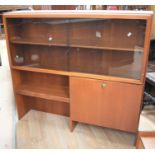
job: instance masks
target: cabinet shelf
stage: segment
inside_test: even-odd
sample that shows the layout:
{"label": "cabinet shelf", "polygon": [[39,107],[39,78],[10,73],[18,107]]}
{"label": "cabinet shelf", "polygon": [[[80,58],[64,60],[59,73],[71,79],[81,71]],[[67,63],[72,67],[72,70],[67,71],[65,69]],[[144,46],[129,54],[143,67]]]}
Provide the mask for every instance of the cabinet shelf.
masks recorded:
{"label": "cabinet shelf", "polygon": [[21,66],[13,66],[10,68],[23,71],[28,71],[42,73],[54,74],[59,75],[64,75],[69,76],[69,72],[63,71],[54,70],[46,69],[37,68],[33,67]]}
{"label": "cabinet shelf", "polygon": [[47,41],[40,40],[34,41],[30,39],[19,39],[15,38],[17,39],[11,39],[10,42],[16,44],[30,45],[34,45],[49,46],[60,46],[65,47],[68,45],[66,44],[62,41],[63,42],[60,41],[56,43]]}
{"label": "cabinet shelf", "polygon": [[64,87],[53,87],[52,89],[50,88],[42,88],[30,85],[21,85],[16,89],[16,93],[22,95],[33,97],[36,97],[49,100],[57,101],[62,102],[69,103],[69,100],[68,89]]}
{"label": "cabinet shelf", "polygon": [[112,81],[124,82],[128,83],[141,84],[143,83],[141,81],[136,79],[122,78],[118,77],[101,75],[89,74],[77,72],[73,72],[61,71],[46,69],[35,68],[31,67],[23,66],[12,66],[11,68],[16,70],[25,71],[40,73],[54,74],[57,75],[73,76],[78,77],[83,77],[95,79],[105,80]]}
{"label": "cabinet shelf", "polygon": [[117,51],[130,52],[128,51],[132,52],[136,51],[143,52],[143,48],[138,46],[137,45],[135,49],[133,48],[116,47],[108,46],[101,46],[95,45],[96,42],[95,41],[91,41],[91,43],[89,40],[89,44],[82,41],[76,40],[72,39],[72,42],[70,43],[65,43],[65,41],[59,41],[61,40],[53,42],[52,42],[40,40],[34,41],[30,39],[19,39],[15,38],[17,39],[11,39],[10,42],[15,44],[32,45],[49,46],[56,46],[67,47],[82,48],[93,49],[108,50]]}

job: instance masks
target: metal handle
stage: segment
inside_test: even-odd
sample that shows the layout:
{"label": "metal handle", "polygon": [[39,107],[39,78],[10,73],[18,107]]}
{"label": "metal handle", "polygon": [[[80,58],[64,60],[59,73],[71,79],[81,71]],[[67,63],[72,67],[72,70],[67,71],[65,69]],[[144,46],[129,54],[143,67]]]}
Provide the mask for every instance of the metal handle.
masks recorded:
{"label": "metal handle", "polygon": [[101,86],[102,88],[106,88],[107,84],[106,83],[102,83]]}

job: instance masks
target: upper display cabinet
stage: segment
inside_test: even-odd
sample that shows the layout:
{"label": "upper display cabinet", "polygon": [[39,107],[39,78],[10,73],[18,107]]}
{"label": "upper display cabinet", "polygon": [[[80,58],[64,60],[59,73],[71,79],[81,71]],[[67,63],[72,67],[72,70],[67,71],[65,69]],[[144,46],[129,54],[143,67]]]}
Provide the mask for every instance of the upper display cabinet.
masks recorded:
{"label": "upper display cabinet", "polygon": [[123,16],[118,14],[112,16],[104,14],[96,14],[87,15],[78,13],[70,15],[66,13],[66,17],[62,14],[59,16],[51,13],[51,17],[49,14],[46,18],[38,17],[34,17],[28,18],[23,16],[17,17],[12,15],[12,18],[6,18],[7,28],[11,50],[11,62],[13,66],[24,66],[33,68],[37,68],[54,70],[65,71],[68,75],[71,73],[78,73],[105,76],[133,79],[137,80],[141,80],[145,65],[147,61],[146,55],[149,46],[145,44],[148,22],[149,13],[143,16],[140,14],[123,14]]}

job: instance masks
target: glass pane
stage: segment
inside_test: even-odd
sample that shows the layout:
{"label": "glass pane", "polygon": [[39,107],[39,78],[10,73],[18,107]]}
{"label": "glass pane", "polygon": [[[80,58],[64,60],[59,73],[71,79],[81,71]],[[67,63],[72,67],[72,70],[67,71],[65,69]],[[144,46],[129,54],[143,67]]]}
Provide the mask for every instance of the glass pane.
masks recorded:
{"label": "glass pane", "polygon": [[13,64],[19,66],[19,65],[33,67],[76,72],[85,73],[95,74],[100,75],[108,75],[112,76],[136,79],[140,79],[142,67],[146,22],[145,20],[117,19],[9,19],[8,24],[12,53],[12,58]]}
{"label": "glass pane", "polygon": [[102,75],[107,75],[119,77],[129,78],[136,79],[140,79],[140,75],[141,75],[144,45],[146,22],[145,20],[118,19],[70,19],[71,26],[70,33],[70,47],[78,47],[71,50],[70,63],[70,71],[77,72],[88,73]]}
{"label": "glass pane", "polygon": [[65,71],[69,71],[69,60],[68,62],[70,48],[66,47],[50,46],[44,46],[28,45],[30,46],[24,45],[16,45],[15,52],[12,53],[13,61],[13,65],[18,66],[24,66],[40,68],[46,69],[61,70]]}
{"label": "glass pane", "polygon": [[77,72],[88,73],[102,75],[107,75],[121,77],[127,78],[140,79],[141,70],[141,66],[143,54],[143,52],[136,51],[134,52],[127,51],[123,52],[122,51],[102,50],[92,49],[74,48],[71,53],[70,66],[70,71]]}
{"label": "glass pane", "polygon": [[[18,42],[25,42],[33,44],[34,43],[42,44],[57,45],[68,45],[68,20],[50,19],[23,19],[19,20],[19,18],[16,23],[17,24],[11,24],[9,28],[11,33],[10,41],[17,43]],[[14,32],[16,33],[13,33]]]}
{"label": "glass pane", "polygon": [[132,51],[138,48],[138,49],[143,50],[144,40],[145,30],[145,26],[146,22],[144,20],[140,20],[114,19],[75,19],[71,20],[70,41],[70,45],[75,45],[98,48],[109,49],[117,49],[129,51]]}

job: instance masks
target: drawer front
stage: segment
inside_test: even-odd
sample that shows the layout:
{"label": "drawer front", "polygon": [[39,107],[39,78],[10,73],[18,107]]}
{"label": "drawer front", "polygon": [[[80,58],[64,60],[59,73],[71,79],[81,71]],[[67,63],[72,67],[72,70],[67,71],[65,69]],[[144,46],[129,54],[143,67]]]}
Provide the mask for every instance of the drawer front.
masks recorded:
{"label": "drawer front", "polygon": [[138,122],[141,102],[142,93],[143,89],[142,85],[137,85],[118,82],[98,80],[93,79],[83,78],[71,77],[70,80],[70,100],[71,106],[70,111],[71,115],[71,119],[76,121],[88,123],[96,125],[118,129],[131,132],[136,132],[138,126]]}

